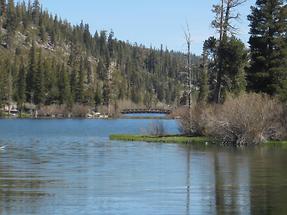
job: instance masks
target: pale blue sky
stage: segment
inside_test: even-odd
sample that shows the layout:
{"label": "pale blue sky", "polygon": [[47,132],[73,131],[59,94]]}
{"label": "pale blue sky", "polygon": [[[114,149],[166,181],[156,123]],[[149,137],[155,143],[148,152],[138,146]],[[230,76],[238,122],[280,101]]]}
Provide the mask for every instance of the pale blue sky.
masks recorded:
{"label": "pale blue sky", "polygon": [[[187,22],[189,23],[193,41],[192,49],[194,53],[201,54],[202,48],[202,43],[209,35],[215,35],[215,31],[211,28],[210,23],[213,18],[212,10],[212,5],[220,0],[80,0],[41,0],[42,5],[51,12],[57,14],[61,17],[68,20],[73,24],[78,24],[82,20],[90,25],[91,32],[98,30],[108,30],[113,29],[117,38],[123,40],[128,40],[133,43],[143,44],[148,47],[151,45],[158,47],[162,44],[170,49],[181,51],[185,51],[184,36],[183,30]],[[250,6],[254,4],[256,0],[247,0],[247,3],[238,8],[241,14],[241,21],[236,24],[240,27],[240,32],[238,36],[245,42],[248,40],[248,22],[246,17],[250,12]]]}

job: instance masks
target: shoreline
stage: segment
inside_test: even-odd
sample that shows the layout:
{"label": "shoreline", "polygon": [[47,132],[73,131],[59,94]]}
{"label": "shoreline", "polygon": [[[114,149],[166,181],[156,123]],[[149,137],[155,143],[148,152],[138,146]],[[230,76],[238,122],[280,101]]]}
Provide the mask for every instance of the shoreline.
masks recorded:
{"label": "shoreline", "polygon": [[[109,136],[109,140],[115,141],[136,142],[157,143],[163,143],[184,144],[191,144],[212,145],[220,145],[219,142],[211,138],[205,137],[193,137],[181,135],[164,135],[160,136],[144,135],[137,135],[117,134],[113,134]],[[268,141],[260,145],[264,146],[287,146],[287,140],[282,140],[284,141]]]}
{"label": "shoreline", "polygon": [[176,120],[175,118],[165,117],[112,117],[100,118],[80,117],[36,117],[0,117],[0,120],[14,120],[19,119],[19,120],[23,119],[40,120],[60,120],[75,119],[92,120],[105,120],[120,119],[124,119],[139,120],[143,119],[144,120]]}
{"label": "shoreline", "polygon": [[3,119],[145,119],[164,120],[177,120],[177,118],[169,116],[170,115],[164,116],[129,116],[121,115],[111,116],[103,115],[99,117],[93,117],[87,116],[83,117],[63,116],[40,116],[36,117],[32,116],[29,114],[24,114],[21,116],[12,116],[14,115],[8,116],[0,116],[0,120]]}
{"label": "shoreline", "polygon": [[186,144],[191,144],[189,143],[196,144],[215,144],[215,141],[210,138],[206,137],[191,137],[179,135],[164,135],[160,136],[144,135],[136,135],[118,134],[114,134],[109,136],[110,140],[118,141],[137,142],[145,142],[152,143],[152,142],[159,143],[167,143]]}

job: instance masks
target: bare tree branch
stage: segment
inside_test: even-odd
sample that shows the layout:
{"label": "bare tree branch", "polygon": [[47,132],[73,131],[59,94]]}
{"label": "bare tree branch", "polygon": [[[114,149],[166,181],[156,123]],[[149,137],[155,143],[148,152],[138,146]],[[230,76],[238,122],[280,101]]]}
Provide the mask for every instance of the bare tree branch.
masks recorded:
{"label": "bare tree branch", "polygon": [[192,41],[191,36],[189,25],[190,24],[186,23],[186,29],[184,31],[185,37],[187,48],[187,60],[188,78],[188,91],[189,98],[188,96],[189,104],[189,108],[191,108],[192,102],[192,88],[193,76],[191,68],[191,58],[190,60],[191,54],[191,45]]}
{"label": "bare tree branch", "polygon": [[248,0],[219,0],[221,1],[217,5],[213,5],[213,9],[212,10],[215,14],[215,18],[212,22],[211,24],[213,28],[215,28],[220,35],[220,42],[224,35],[228,34],[228,33],[232,35],[236,34],[238,30],[239,29],[233,25],[235,24],[232,24],[232,20],[237,20],[241,17],[239,13],[234,13],[235,8],[243,4]]}

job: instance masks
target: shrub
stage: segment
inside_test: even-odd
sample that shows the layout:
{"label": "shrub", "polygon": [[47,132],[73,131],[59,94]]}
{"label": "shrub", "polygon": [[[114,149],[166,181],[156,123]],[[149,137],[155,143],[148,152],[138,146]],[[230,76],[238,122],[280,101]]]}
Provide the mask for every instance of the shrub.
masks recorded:
{"label": "shrub", "polygon": [[286,138],[287,124],[287,111],[278,100],[269,96],[252,93],[253,94],[242,94],[237,97],[227,96],[225,103],[221,105],[204,106],[198,105],[193,106],[190,110],[187,109],[181,113],[180,122],[181,131],[186,135],[199,136],[207,136],[215,138],[226,144],[232,144],[237,146],[262,143],[268,140],[279,140]]}
{"label": "shrub", "polygon": [[282,128],[281,118],[283,114],[283,109],[281,103],[277,100],[266,95],[261,95],[253,93],[251,94],[243,94],[236,98],[228,96],[224,104],[214,108],[212,112],[209,116],[210,124],[209,122],[208,133],[212,136],[218,138],[223,141],[223,143],[233,144],[237,146],[251,144],[258,144],[266,141],[270,139],[278,139],[282,138]]}
{"label": "shrub", "polygon": [[163,122],[159,120],[156,120],[152,122],[150,126],[150,128],[148,128],[148,134],[154,136],[164,136],[166,134],[165,129]]}
{"label": "shrub", "polygon": [[282,137],[285,141],[287,138],[287,105],[285,105],[283,109],[283,114],[281,120],[282,127],[283,129],[282,133],[283,133]]}
{"label": "shrub", "polygon": [[58,105],[55,104],[47,106],[42,106],[38,111],[38,116],[41,117],[53,117],[51,116],[58,117],[67,117],[69,114],[68,108],[64,105]]}
{"label": "shrub", "polygon": [[187,108],[181,108],[179,113],[179,110],[178,113],[179,117],[180,115],[179,122],[180,126],[179,128],[181,132],[182,133],[189,136],[202,136],[207,135],[207,131],[206,130],[208,122],[208,113],[210,109],[208,106],[200,105],[196,104],[194,105],[193,105],[191,109]]}
{"label": "shrub", "polygon": [[88,106],[83,105],[79,104],[75,104],[72,108],[72,109],[71,113],[73,117],[78,118],[85,118],[89,112],[90,111]]}

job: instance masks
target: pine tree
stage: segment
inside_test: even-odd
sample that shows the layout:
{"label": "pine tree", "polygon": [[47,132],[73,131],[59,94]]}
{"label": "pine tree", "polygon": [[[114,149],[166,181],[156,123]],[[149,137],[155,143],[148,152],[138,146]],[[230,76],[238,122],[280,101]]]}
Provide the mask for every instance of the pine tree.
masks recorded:
{"label": "pine tree", "polygon": [[59,72],[59,100],[60,104],[68,104],[66,105],[71,106],[72,101],[71,100],[70,84],[69,81],[68,73],[66,69],[64,63],[61,67],[61,70]]}
{"label": "pine tree", "polygon": [[222,101],[223,97],[224,83],[224,78],[226,75],[226,71],[224,71],[224,58],[226,57],[225,50],[228,45],[228,39],[230,35],[234,35],[236,31],[236,27],[232,24],[232,20],[239,18],[239,14],[234,10],[239,6],[243,4],[247,0],[220,0],[220,3],[213,6],[213,11],[215,14],[215,18],[212,23],[212,26],[218,31],[219,35],[218,45],[216,55],[216,82],[214,91],[213,100],[218,103]]}
{"label": "pine tree", "polygon": [[85,60],[85,62],[87,69],[87,84],[92,85],[93,85],[94,81],[94,75],[93,66],[89,60],[88,59],[87,57]]}
{"label": "pine tree", "polygon": [[107,106],[111,105],[110,104],[110,99],[111,93],[110,89],[109,82],[107,79],[104,83],[103,88],[102,94],[103,100],[103,104]]}
{"label": "pine tree", "polygon": [[71,69],[70,80],[71,96],[73,101],[76,101],[77,81],[77,72],[75,67],[74,67]]}
{"label": "pine tree", "polygon": [[16,16],[15,9],[14,0],[8,0],[7,15],[7,26],[11,28],[11,29],[15,29],[16,27]]}
{"label": "pine tree", "polygon": [[42,51],[40,49],[38,60],[37,68],[33,78],[34,78],[33,82],[34,88],[34,103],[38,105],[40,105],[44,103],[45,91],[44,93],[45,88],[44,79],[44,72],[42,55]]}
{"label": "pine tree", "polygon": [[2,39],[2,30],[5,19],[6,13],[6,0],[0,0],[0,43]]}
{"label": "pine tree", "polygon": [[8,0],[7,14],[6,25],[7,32],[6,39],[7,47],[10,48],[13,46],[14,40],[15,30],[17,27],[17,22],[15,10],[14,0]]}
{"label": "pine tree", "polygon": [[13,80],[12,73],[11,69],[12,65],[9,59],[4,60],[6,61],[2,61],[2,65],[3,65],[2,69],[0,73],[0,96],[1,102],[0,100],[1,105],[9,105],[12,103],[13,89]]}
{"label": "pine tree", "polygon": [[60,68],[58,63],[57,63],[56,59],[53,59],[50,66],[48,63],[48,68],[46,68],[49,72],[49,84],[47,88],[48,89],[50,89],[46,92],[48,92],[48,96],[49,102],[48,104],[58,103],[59,95],[58,80],[59,68]]}
{"label": "pine tree", "polygon": [[101,92],[98,86],[95,93],[94,101],[95,103],[95,108],[97,111],[98,106],[102,105],[102,99]]}
{"label": "pine tree", "polygon": [[91,46],[91,33],[90,35],[89,25],[87,24],[85,24],[84,27],[83,39],[83,43],[85,44],[87,48]]}
{"label": "pine tree", "polygon": [[6,15],[6,0],[0,0],[0,16],[5,17]]}
{"label": "pine tree", "polygon": [[35,0],[33,3],[32,10],[32,16],[33,22],[35,25],[39,25],[40,13],[40,5],[39,0]]}
{"label": "pine tree", "polygon": [[114,41],[113,36],[114,38],[114,33],[115,32],[111,31],[108,37],[108,49],[110,58],[113,58],[114,56]]}
{"label": "pine tree", "polygon": [[286,21],[287,15],[287,9],[283,0],[256,0],[256,6],[251,7],[252,13],[248,17],[250,24],[250,33],[251,35],[249,41],[251,53],[251,57],[250,68],[248,72],[248,88],[257,92],[264,92],[273,95],[286,93],[287,89],[286,83],[287,77],[287,73],[286,69],[287,65],[286,61],[287,57],[286,35],[287,27]]}
{"label": "pine tree", "polygon": [[205,42],[203,50],[203,62],[201,75],[200,80],[199,92],[198,101],[199,103],[203,103],[203,104],[207,103],[208,99],[209,90],[208,81],[208,56],[207,49],[207,45]]}
{"label": "pine tree", "polygon": [[34,85],[35,87],[34,82],[35,78],[34,77],[36,73],[37,69],[36,54],[35,40],[34,42],[33,40],[32,45],[32,46],[30,50],[29,57],[29,62],[27,74],[26,79],[26,87],[27,91],[26,92],[26,98],[27,98],[29,102],[34,103],[34,92],[35,94]]}
{"label": "pine tree", "polygon": [[[111,71],[105,67],[104,66],[104,70],[105,74],[104,72],[103,87],[103,92],[102,90],[103,94],[102,96],[103,98],[103,104],[109,107],[108,108],[108,109],[110,108],[112,93],[111,88],[111,84],[112,80]],[[109,110],[107,110],[109,111],[111,110]]]}
{"label": "pine tree", "polygon": [[106,44],[107,38],[107,32],[105,31],[101,31],[100,34],[98,42],[98,44],[100,48],[100,55],[103,56],[104,56],[107,50]]}
{"label": "pine tree", "polygon": [[25,70],[25,66],[23,60],[22,58],[18,74],[17,87],[17,104],[20,111],[20,115],[22,113],[23,105],[25,101],[26,97],[25,92],[26,88],[25,75],[26,71]]}
{"label": "pine tree", "polygon": [[231,92],[236,94],[237,95],[246,91],[246,87],[247,85],[245,68],[247,65],[247,58],[248,54],[246,49],[244,43],[240,41],[241,40],[235,38],[231,38],[229,45],[230,46],[228,55],[229,57],[229,61],[232,62],[229,67],[229,76],[231,84],[230,92],[231,90]]}
{"label": "pine tree", "polygon": [[80,67],[78,72],[77,81],[76,96],[76,100],[78,103],[82,103],[84,100],[84,81],[85,75],[84,66],[84,62],[83,58],[81,58],[80,63]]}
{"label": "pine tree", "polygon": [[245,46],[240,40],[235,38],[236,37],[230,37],[221,47],[222,67],[222,71],[224,71],[224,76],[222,79],[222,97],[224,98],[225,95],[230,92],[232,93],[239,94],[244,91],[245,91],[246,86],[245,73],[245,69],[244,71],[247,61],[247,51],[245,50]]}

